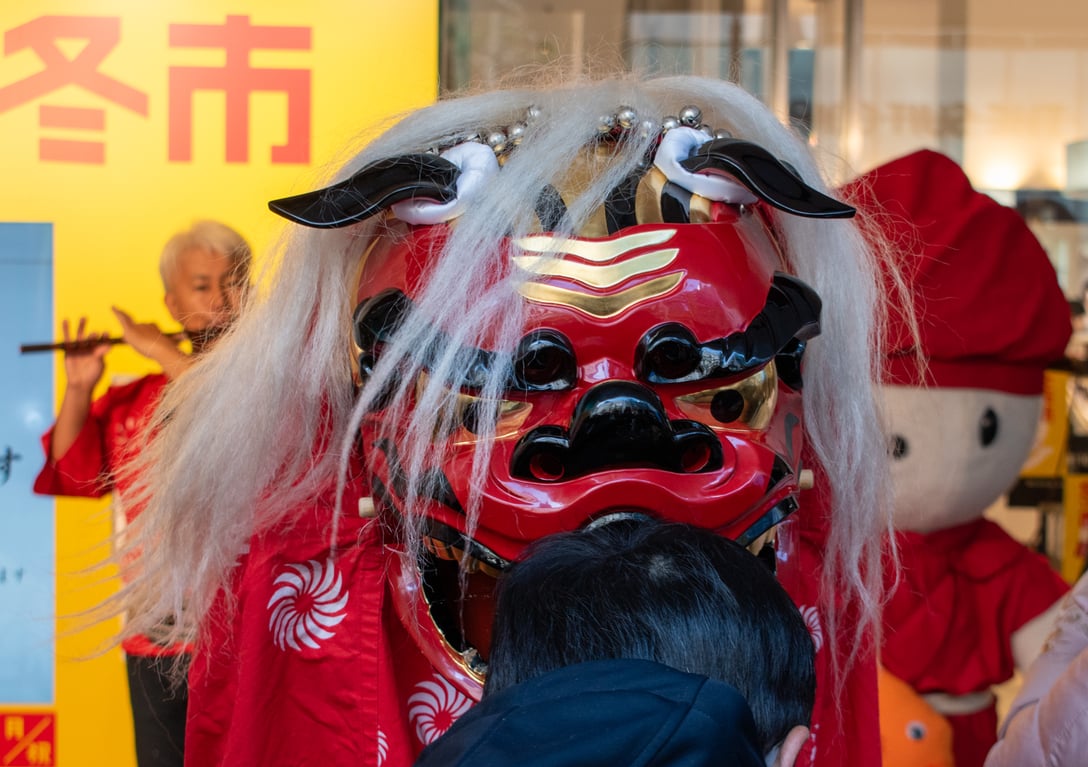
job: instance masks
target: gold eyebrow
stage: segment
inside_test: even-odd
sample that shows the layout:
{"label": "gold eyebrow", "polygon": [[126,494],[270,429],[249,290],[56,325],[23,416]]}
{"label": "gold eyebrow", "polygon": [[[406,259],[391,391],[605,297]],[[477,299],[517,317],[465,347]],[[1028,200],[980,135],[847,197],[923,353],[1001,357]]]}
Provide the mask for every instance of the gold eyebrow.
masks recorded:
{"label": "gold eyebrow", "polygon": [[586,240],[558,237],[550,235],[535,235],[523,237],[514,241],[516,245],[526,251],[537,253],[558,253],[576,256],[590,261],[601,262],[609,261],[635,249],[662,244],[671,239],[676,233],[676,229],[662,229],[636,233],[608,240]]}

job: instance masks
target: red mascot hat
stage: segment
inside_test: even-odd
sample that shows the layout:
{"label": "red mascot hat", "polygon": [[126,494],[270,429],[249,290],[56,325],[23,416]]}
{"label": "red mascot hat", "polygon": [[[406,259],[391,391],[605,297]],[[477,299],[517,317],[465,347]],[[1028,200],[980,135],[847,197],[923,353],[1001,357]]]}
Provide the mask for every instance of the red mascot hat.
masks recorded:
{"label": "red mascot hat", "polygon": [[1068,307],[1047,254],[1019,214],[973,188],[963,170],[953,160],[937,152],[922,150],[889,162],[860,177],[844,189],[845,195],[872,217],[895,248],[910,287],[919,321],[921,356],[928,368],[924,380],[918,364],[918,353],[903,325],[903,314],[891,307],[882,379],[889,384],[991,389],[1016,394],[1040,394],[1044,368],[1062,357],[1072,330]]}

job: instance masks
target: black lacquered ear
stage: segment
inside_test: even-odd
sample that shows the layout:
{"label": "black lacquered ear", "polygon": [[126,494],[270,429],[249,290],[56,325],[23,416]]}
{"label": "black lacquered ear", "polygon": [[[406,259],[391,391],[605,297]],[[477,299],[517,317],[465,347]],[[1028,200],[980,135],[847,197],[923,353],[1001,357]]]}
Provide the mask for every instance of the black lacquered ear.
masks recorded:
{"label": "black lacquered ear", "polygon": [[723,138],[709,141],[695,150],[691,156],[679,163],[683,168],[694,173],[709,169],[721,170],[733,176],[758,197],[773,206],[793,215],[812,218],[849,218],[855,216],[855,209],[810,187],[791,169],[760,146],[738,139]]}
{"label": "black lacquered ear", "polygon": [[436,155],[420,153],[383,159],[366,166],[344,181],[323,189],[271,201],[267,204],[272,211],[296,223],[315,228],[334,228],[346,226],[366,219],[398,202],[414,198],[432,199],[444,204],[456,198],[456,182],[461,170],[453,163]]}

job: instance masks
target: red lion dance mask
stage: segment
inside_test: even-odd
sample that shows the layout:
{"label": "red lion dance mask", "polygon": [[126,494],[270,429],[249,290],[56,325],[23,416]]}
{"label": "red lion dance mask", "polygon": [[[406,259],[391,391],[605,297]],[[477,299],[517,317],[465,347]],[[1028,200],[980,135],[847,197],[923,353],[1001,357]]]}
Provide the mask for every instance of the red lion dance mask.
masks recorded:
{"label": "red lion dance mask", "polygon": [[[515,276],[527,320],[512,359],[487,348],[458,348],[460,374],[442,383],[452,391],[451,410],[434,436],[435,447],[415,516],[423,545],[418,555],[392,543],[393,598],[402,621],[432,664],[463,689],[476,695],[486,667],[488,612],[457,592],[489,594],[488,578],[501,573],[534,540],[615,514],[643,514],[702,526],[754,547],[797,506],[803,436],[801,364],[807,341],[819,333],[820,300],[812,289],[784,271],[773,228],[774,215],[849,218],[854,210],[810,188],[789,168],[754,143],[706,134],[688,108],[653,141],[645,162],[618,184],[588,224],[572,234],[559,234],[566,201],[615,142],[623,141],[631,119],[610,126],[563,180],[541,190],[536,233],[506,239],[504,263],[490,277],[497,281]],[[384,215],[362,263],[353,327],[358,383],[366,383],[424,286],[472,187],[499,172],[517,141],[462,142],[444,152],[399,156],[372,163],[340,184],[269,204],[276,213],[310,227],[338,227]],[[361,425],[368,476],[380,517],[397,530],[409,492],[395,418],[404,417],[379,395]],[[484,480],[472,502],[470,484],[483,382],[498,366],[505,371]],[[421,350],[421,380],[448,343]],[[479,514],[472,525],[465,510],[474,502]]]}

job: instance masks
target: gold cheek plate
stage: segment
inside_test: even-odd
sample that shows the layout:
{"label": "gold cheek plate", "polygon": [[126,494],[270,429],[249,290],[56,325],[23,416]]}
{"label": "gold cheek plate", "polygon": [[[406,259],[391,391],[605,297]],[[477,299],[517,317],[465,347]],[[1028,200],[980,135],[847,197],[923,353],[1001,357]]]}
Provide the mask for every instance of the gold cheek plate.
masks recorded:
{"label": "gold cheek plate", "polygon": [[[763,430],[768,426],[773,416],[777,402],[778,388],[777,372],[773,361],[746,378],[729,385],[700,391],[675,397],[674,401],[678,409],[687,417],[714,428],[723,429],[737,428],[748,430]],[[724,391],[737,391],[744,401],[743,410],[737,418],[728,424],[718,423],[712,414],[712,404],[715,397]]]}
{"label": "gold cheek plate", "polygon": [[[451,444],[455,446],[473,445],[478,439],[477,435],[463,426],[463,418],[470,409],[486,401],[480,397],[443,387],[447,398],[443,405],[449,415],[438,419],[432,439],[436,443],[452,437]],[[495,430],[493,438],[497,440],[509,438],[519,434],[522,426],[532,411],[532,405],[529,401],[500,399],[497,403]],[[415,390],[417,402],[428,384],[430,377],[427,372],[421,372],[417,377]]]}

